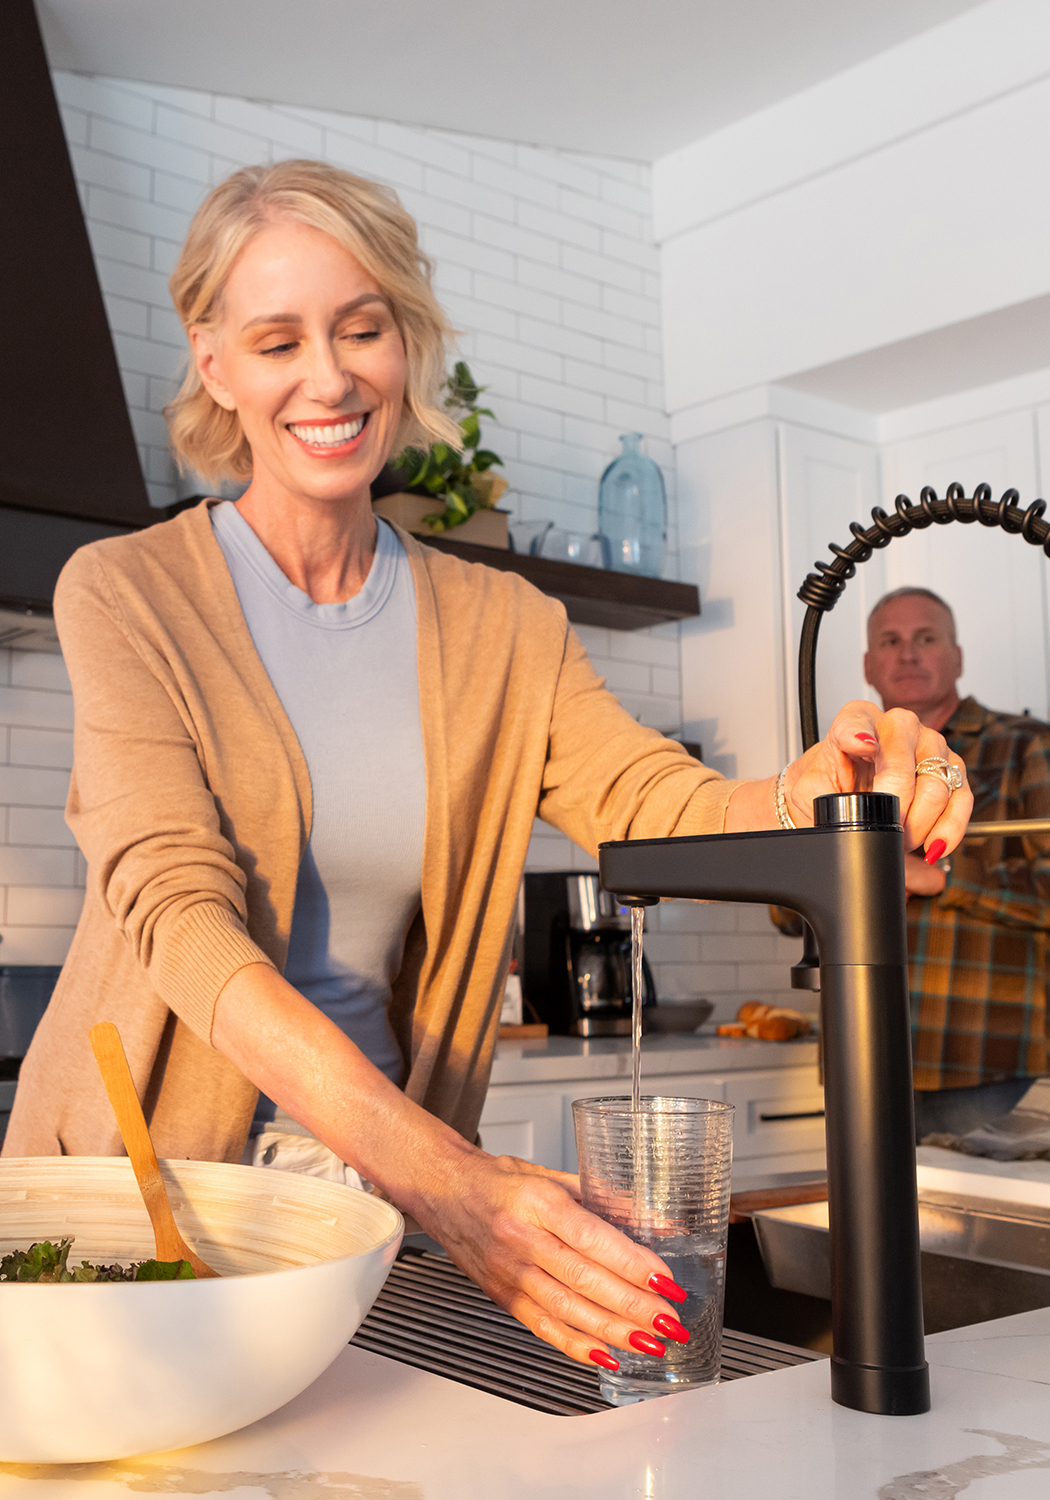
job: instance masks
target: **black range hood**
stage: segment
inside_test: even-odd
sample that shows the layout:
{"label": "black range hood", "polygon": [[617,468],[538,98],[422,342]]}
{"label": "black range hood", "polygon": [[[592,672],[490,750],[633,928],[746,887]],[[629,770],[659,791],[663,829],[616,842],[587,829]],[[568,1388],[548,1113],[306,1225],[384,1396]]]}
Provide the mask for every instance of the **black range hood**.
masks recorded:
{"label": "black range hood", "polygon": [[4,0],[4,87],[0,91],[0,158],[4,163],[5,211],[0,243],[0,325],[4,334],[0,368],[0,644],[10,644],[18,623],[11,616],[49,615],[55,579],[68,556],[83,543],[152,524],[166,515],[150,506],[66,140],[32,0]]}

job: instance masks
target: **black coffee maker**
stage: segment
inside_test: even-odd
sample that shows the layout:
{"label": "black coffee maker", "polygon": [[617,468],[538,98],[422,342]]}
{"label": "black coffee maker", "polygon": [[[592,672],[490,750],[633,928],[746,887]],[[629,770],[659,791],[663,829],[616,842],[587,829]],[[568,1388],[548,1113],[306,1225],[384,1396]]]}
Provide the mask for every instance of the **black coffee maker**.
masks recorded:
{"label": "black coffee maker", "polygon": [[[600,887],[598,875],[569,872],[529,872],[524,876],[524,912],[523,1001],[528,1017],[547,1023],[551,1033],[584,1037],[630,1035],[632,1003],[630,909]],[[656,997],[651,971],[643,957],[644,1006],[656,1005]]]}

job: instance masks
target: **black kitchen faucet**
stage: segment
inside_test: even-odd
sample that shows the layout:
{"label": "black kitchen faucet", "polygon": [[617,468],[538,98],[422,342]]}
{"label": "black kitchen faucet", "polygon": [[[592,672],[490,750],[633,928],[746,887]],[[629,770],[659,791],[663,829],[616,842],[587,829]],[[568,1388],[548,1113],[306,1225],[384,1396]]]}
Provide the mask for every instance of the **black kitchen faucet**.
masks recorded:
{"label": "black kitchen faucet", "polygon": [[818,944],[824,1062],[833,1336],[831,1395],[840,1405],[877,1414],[908,1415],[930,1410],[929,1373],[924,1354],[905,913],[903,847],[898,798],[880,793],[827,795],[814,800],[814,828],[607,843],[600,848],[601,884],[626,904],[670,897],[779,904],[799,912],[809,924]]}

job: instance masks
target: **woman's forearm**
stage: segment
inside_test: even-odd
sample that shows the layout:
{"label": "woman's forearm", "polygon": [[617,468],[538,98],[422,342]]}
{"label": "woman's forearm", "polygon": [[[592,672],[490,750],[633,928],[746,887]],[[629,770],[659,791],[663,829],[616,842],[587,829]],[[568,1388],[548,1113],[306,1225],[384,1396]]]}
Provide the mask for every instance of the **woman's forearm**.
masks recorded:
{"label": "woman's forearm", "polygon": [[217,1000],[211,1042],[267,1095],[369,1181],[376,1183],[400,1207],[425,1223],[430,1217],[428,1210],[454,1188],[455,1170],[476,1150],[449,1127],[411,1101],[371,1063],[344,1033],[267,964],[252,964],[241,969],[226,983]]}

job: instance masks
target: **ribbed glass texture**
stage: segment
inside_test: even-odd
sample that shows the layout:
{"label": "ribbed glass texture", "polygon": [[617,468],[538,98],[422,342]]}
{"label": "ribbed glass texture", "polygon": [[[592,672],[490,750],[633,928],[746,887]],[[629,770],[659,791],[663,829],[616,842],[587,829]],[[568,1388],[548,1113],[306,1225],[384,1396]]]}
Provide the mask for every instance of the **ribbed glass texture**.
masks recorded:
{"label": "ribbed glass texture", "polygon": [[666,1354],[661,1357],[614,1349],[621,1370],[602,1376],[602,1392],[606,1399],[622,1404],[717,1381],[720,1367],[725,1257],[731,1181],[733,1106],[716,1101],[643,1095],[638,1113],[632,1110],[630,1097],[577,1100],[573,1106],[583,1205],[630,1237],[652,1249],[666,1264],[672,1276],[688,1294],[685,1302],[675,1305],[675,1315],[691,1334],[687,1344],[666,1340]]}
{"label": "ribbed glass texture", "polygon": [[657,577],[661,577],[667,528],[667,510],[665,484],[659,466],[640,451],[641,433],[621,434],[623,452],[603,472],[599,488],[599,530],[611,570]]}

